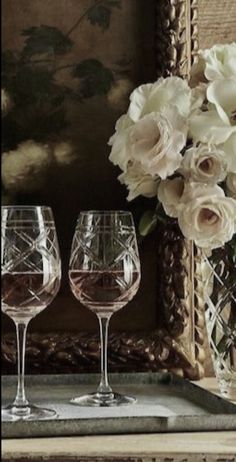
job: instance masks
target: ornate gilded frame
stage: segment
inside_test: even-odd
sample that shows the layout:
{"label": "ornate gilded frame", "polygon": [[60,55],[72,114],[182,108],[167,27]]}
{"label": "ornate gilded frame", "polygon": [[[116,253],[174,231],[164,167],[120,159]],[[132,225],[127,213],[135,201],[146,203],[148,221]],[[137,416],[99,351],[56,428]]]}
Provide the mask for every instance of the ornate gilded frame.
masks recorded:
{"label": "ornate gilded frame", "polygon": [[[136,371],[168,369],[190,378],[198,379],[204,375],[204,352],[203,348],[204,304],[202,292],[201,256],[198,250],[194,248],[193,243],[184,239],[174,227],[164,229],[161,240],[162,245],[157,256],[159,272],[162,276],[159,284],[158,295],[162,302],[161,325],[151,332],[135,333],[115,333],[110,335],[109,342],[109,370],[124,371]],[[156,62],[157,76],[178,75],[184,78],[189,78],[191,66],[195,59],[198,47],[197,12],[197,0],[156,0]],[[73,334],[69,332],[64,333],[34,334],[28,335],[27,346],[27,362],[30,372],[52,373],[75,372],[81,371],[85,372],[99,370],[99,336],[85,333]],[[15,373],[15,340],[13,335],[5,335],[2,341],[2,367],[3,373]]]}

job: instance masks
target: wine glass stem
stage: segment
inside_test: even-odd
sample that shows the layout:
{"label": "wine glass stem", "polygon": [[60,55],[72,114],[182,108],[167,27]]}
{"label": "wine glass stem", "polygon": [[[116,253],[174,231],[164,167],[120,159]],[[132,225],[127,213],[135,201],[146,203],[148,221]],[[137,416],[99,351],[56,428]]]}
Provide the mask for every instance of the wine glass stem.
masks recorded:
{"label": "wine glass stem", "polygon": [[100,327],[101,349],[101,378],[99,386],[97,390],[98,394],[99,393],[109,394],[113,392],[108,382],[107,365],[107,353],[108,331],[108,327],[110,319],[110,316],[106,316],[106,317],[98,315],[99,323]]}
{"label": "wine glass stem", "polygon": [[18,373],[18,379],[17,394],[14,403],[15,407],[23,407],[29,404],[25,394],[24,380],[25,368],[25,356],[26,334],[28,322],[16,322],[15,325],[16,325],[17,345],[17,351]]}

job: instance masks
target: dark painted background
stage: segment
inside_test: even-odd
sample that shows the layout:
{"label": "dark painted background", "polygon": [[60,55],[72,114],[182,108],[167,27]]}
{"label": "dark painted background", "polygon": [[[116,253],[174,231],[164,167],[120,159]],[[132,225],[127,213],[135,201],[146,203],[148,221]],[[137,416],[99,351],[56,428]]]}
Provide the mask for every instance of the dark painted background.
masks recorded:
{"label": "dark painted background", "polygon": [[[21,31],[34,27],[47,26],[55,28],[65,35],[79,22],[69,36],[73,44],[68,52],[54,57],[58,66],[66,68],[57,73],[56,80],[59,85],[75,88],[75,79],[68,70],[70,63],[79,63],[88,59],[96,59],[111,71],[114,79],[110,89],[106,92],[85,98],[81,101],[71,100],[65,104],[68,125],[61,127],[59,135],[73,141],[76,147],[76,158],[71,164],[49,170],[45,184],[37,192],[19,193],[12,199],[13,203],[50,205],[54,213],[58,232],[63,264],[63,278],[60,291],[53,304],[31,322],[31,330],[40,331],[63,330],[67,329],[90,330],[97,328],[97,322],[95,316],[79,304],[71,294],[68,283],[67,270],[71,241],[77,216],[80,210],[91,209],[131,209],[137,219],[144,204],[140,199],[129,205],[126,201],[126,190],[115,180],[119,171],[108,161],[109,149],[107,142],[114,130],[115,121],[128,107],[128,95],[122,89],[112,94],[113,86],[122,81],[128,86],[130,92],[137,84],[155,80],[155,0],[122,0],[113,5],[110,17],[98,16],[86,17],[85,11],[96,3],[92,0],[2,0],[2,28],[3,52],[15,50],[22,54],[27,38]],[[111,328],[125,330],[151,329],[156,324],[156,284],[157,280],[155,246],[152,236],[144,242],[140,248],[142,267],[142,281],[139,293],[131,303],[113,317]],[[7,331],[13,328],[11,321],[3,315],[3,329]],[[24,117],[24,103],[22,99],[22,117]]]}

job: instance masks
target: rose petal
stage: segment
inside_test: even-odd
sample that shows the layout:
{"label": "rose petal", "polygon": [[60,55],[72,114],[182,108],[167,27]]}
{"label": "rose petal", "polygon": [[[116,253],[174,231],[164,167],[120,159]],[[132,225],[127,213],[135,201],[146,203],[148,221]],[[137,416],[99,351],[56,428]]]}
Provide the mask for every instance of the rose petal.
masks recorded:
{"label": "rose petal", "polygon": [[147,102],[153,87],[153,84],[145,84],[140,86],[131,93],[130,98],[131,103],[130,104],[128,112],[129,117],[135,122],[139,120],[139,119],[143,114],[146,103]]}
{"label": "rose petal", "polygon": [[168,216],[174,217],[178,217],[179,207],[184,188],[184,181],[181,177],[177,177],[171,180],[169,179],[160,182],[157,193],[159,201],[161,202],[165,211]]}
{"label": "rose petal", "polygon": [[187,179],[191,181],[201,182],[205,183],[212,184],[218,183],[224,180],[227,174],[228,166],[224,150],[219,148],[218,146],[199,143],[198,146],[194,146],[190,148],[185,151],[181,166],[179,170],[182,175]]}
{"label": "rose petal", "polygon": [[236,172],[236,131],[234,131],[234,132],[221,147],[225,152],[225,154],[228,166],[228,171],[232,172]]}
{"label": "rose petal", "polygon": [[179,77],[170,77],[166,78],[160,78],[157,82],[150,84],[142,85],[133,91],[130,98],[130,104],[128,112],[131,119],[135,122],[145,115],[154,112],[159,112],[168,105],[175,106],[182,117],[187,117],[191,110],[191,99],[192,93],[187,81],[182,79]]}
{"label": "rose petal", "polygon": [[227,124],[222,120],[216,110],[210,110],[205,112],[201,111],[195,113],[190,116],[189,122],[189,126],[190,134],[195,141],[200,141],[204,143],[208,143],[217,144],[223,143],[234,133],[236,133],[236,126],[231,126],[229,123]]}
{"label": "rose petal", "polygon": [[205,60],[205,75],[208,80],[212,81],[226,78],[230,78],[236,75],[236,43],[232,43],[230,44],[226,44],[214,45],[211,49],[201,50],[199,52],[200,56]]}
{"label": "rose petal", "polygon": [[207,89],[207,97],[210,102],[215,105],[217,111],[220,117],[226,125],[230,123],[230,116],[233,111],[236,111],[236,79],[225,79],[223,80],[215,81],[210,84]]}
{"label": "rose petal", "polygon": [[125,184],[128,188],[129,192],[127,199],[129,202],[135,198],[140,195],[150,198],[156,196],[157,192],[158,178],[145,173],[142,166],[139,162],[134,162],[128,166],[126,172],[122,173],[118,178],[121,184]]}

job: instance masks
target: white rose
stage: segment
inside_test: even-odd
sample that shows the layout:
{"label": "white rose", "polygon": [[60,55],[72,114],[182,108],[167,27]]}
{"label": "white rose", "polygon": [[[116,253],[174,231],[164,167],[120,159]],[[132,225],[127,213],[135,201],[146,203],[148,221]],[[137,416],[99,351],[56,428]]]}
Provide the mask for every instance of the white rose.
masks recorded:
{"label": "white rose", "polygon": [[213,82],[208,85],[206,95],[207,93],[207,98],[210,103],[214,105],[220,117],[224,123],[228,124],[232,123],[233,125],[235,121],[236,111],[236,71],[235,73],[235,77],[233,78],[221,80],[217,80]]}
{"label": "white rose", "polygon": [[153,112],[161,112],[167,105],[176,106],[180,115],[186,118],[191,111],[191,104],[192,92],[186,80],[184,80],[179,77],[169,77],[167,78],[161,78],[153,84],[150,83],[142,85],[133,91],[130,97],[130,104],[128,112],[131,119],[136,122],[144,116]]}
{"label": "white rose", "polygon": [[[194,240],[195,244],[200,247],[213,249],[222,246],[233,237],[236,229],[235,225],[236,209],[236,200],[224,196],[223,190],[216,186],[208,187],[208,192],[206,195],[207,187],[203,188],[204,185],[198,185],[195,189],[193,183],[192,188],[192,200],[186,202],[179,212],[178,217],[179,226],[183,234],[187,239]],[[194,188],[195,190],[195,198],[194,195]]]}
{"label": "white rose", "polygon": [[1,89],[1,107],[2,115],[5,116],[11,109],[13,105],[12,99],[11,98],[9,94],[5,89]]}
{"label": "white rose", "polygon": [[182,195],[181,197],[180,208],[182,208],[191,201],[194,200],[199,197],[206,197],[210,196],[219,197],[225,197],[225,195],[223,189],[218,185],[209,185],[207,184],[190,181],[186,181],[184,186],[184,190]]}
{"label": "white rose", "polygon": [[75,148],[71,143],[63,142],[59,142],[53,146],[53,154],[56,161],[59,165],[64,165],[69,164],[75,160],[76,156],[76,152]]}
{"label": "white rose", "polygon": [[189,116],[189,127],[190,135],[194,141],[198,142],[215,144],[217,145],[226,142],[232,134],[236,133],[236,126],[231,125],[220,117],[218,113],[215,109],[212,109],[204,112],[199,110]]}
{"label": "white rose", "polygon": [[200,144],[187,150],[186,150],[181,164],[180,171],[186,179],[210,184],[214,184],[222,181],[225,179],[227,172],[227,163],[225,157],[225,152],[217,147],[213,145]]}
{"label": "white rose", "polygon": [[230,43],[232,44],[219,45],[215,45],[210,49],[200,50],[199,53],[200,57],[205,61],[205,68],[204,73],[207,79],[210,81],[234,77],[236,76],[236,43]]}
{"label": "white rose", "polygon": [[140,195],[150,198],[151,197],[155,197],[157,193],[157,189],[159,178],[146,173],[139,162],[130,162],[125,172],[121,174],[118,178],[121,184],[125,184],[127,186],[129,193],[127,198],[128,202]]}
{"label": "white rose", "polygon": [[236,199],[236,173],[229,173],[227,176],[226,181],[227,195],[235,199]]}
{"label": "white rose", "polygon": [[109,140],[108,145],[112,146],[111,152],[109,158],[111,162],[115,165],[119,166],[125,172],[128,164],[130,160],[130,154],[127,150],[127,140],[130,130],[131,126],[133,126],[133,122],[127,114],[123,114],[118,120],[115,127],[115,132]]}
{"label": "white rose", "polygon": [[177,177],[173,179],[168,179],[160,181],[158,188],[157,196],[163,207],[167,215],[171,217],[178,217],[180,203],[181,199],[184,189],[184,179],[180,177]]}
{"label": "white rose", "polygon": [[145,116],[132,126],[128,135],[126,148],[130,155],[131,159],[138,161],[141,163],[145,172],[151,175],[158,175],[163,179],[174,173],[180,166],[182,159],[181,151],[186,143],[186,128],[182,119],[179,115],[177,110],[173,107],[171,111],[160,113],[152,113]]}
{"label": "white rose", "polygon": [[228,166],[228,171],[236,173],[236,129],[231,136],[226,140],[224,144],[220,145],[219,147],[224,150]]}
{"label": "white rose", "polygon": [[177,177],[173,179],[168,179],[160,182],[158,188],[158,198],[162,204],[165,211],[169,216],[174,217],[178,217],[180,211],[190,202],[197,197],[204,196],[214,195],[220,197],[224,197],[224,192],[222,188],[217,185],[212,186],[207,184],[199,183],[191,181],[187,181],[183,178]]}
{"label": "white rose", "polygon": [[38,189],[42,184],[45,178],[45,175],[52,159],[50,150],[48,146],[37,143],[31,140],[29,140],[20,144],[16,150],[4,153],[2,157],[2,181],[4,186],[7,191],[29,191]]}

